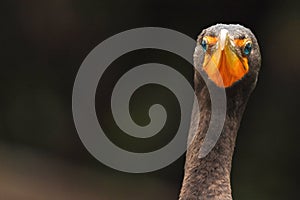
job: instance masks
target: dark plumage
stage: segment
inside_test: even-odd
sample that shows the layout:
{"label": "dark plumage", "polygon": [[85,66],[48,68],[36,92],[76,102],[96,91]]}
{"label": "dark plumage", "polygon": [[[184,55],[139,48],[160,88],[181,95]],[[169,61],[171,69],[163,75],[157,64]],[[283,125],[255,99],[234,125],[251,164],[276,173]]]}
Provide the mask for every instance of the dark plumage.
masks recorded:
{"label": "dark plumage", "polygon": [[[246,39],[252,41],[252,49],[249,55],[246,56],[248,61],[249,69],[243,77],[230,86],[226,87],[227,105],[227,109],[226,118],[223,130],[217,143],[210,153],[205,158],[198,158],[200,148],[208,128],[211,114],[210,99],[208,89],[199,73],[195,72],[194,82],[196,95],[200,103],[200,115],[199,126],[194,138],[187,151],[186,158],[185,173],[179,200],[232,200],[230,181],[230,176],[232,159],[237,133],[243,113],[247,103],[248,99],[256,84],[261,62],[259,47],[256,38],[250,30],[240,25],[233,25],[217,24],[202,31],[197,40],[197,45],[194,56],[194,64],[196,68],[203,70],[203,64],[205,55],[213,53],[218,46],[214,45],[210,45],[211,50],[205,51],[205,49],[201,48],[203,37],[208,36],[218,37],[222,29],[228,30],[228,38],[235,39]],[[240,58],[245,57],[243,54],[243,47],[234,46],[234,51]]]}

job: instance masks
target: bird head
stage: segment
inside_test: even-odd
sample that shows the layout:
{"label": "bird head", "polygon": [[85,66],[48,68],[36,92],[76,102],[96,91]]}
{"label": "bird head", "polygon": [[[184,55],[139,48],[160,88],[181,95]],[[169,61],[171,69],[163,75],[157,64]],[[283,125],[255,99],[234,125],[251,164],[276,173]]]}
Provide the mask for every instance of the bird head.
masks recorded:
{"label": "bird head", "polygon": [[194,56],[194,60],[195,66],[205,71],[211,81],[212,81],[219,87],[228,88],[242,81],[246,77],[255,74],[255,79],[252,79],[255,83],[257,78],[258,72],[260,67],[261,59],[259,47],[256,39],[253,33],[249,29],[239,25],[235,25],[217,24],[202,31],[198,38]]}

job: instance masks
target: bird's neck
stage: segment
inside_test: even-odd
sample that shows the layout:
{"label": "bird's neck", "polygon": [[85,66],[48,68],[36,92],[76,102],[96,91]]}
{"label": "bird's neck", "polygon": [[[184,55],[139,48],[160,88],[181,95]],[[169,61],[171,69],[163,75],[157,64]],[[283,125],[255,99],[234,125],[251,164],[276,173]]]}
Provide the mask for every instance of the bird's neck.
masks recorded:
{"label": "bird's neck", "polygon": [[248,97],[248,95],[244,95],[244,91],[236,91],[233,93],[227,93],[227,111],[226,118],[223,130],[215,146],[207,156],[203,158],[199,158],[199,151],[202,144],[209,125],[211,113],[209,94],[207,88],[204,88],[199,92],[198,97],[200,104],[200,114],[199,127],[187,150],[184,179],[180,195],[180,200],[218,200],[216,199],[228,200],[232,200],[230,181],[231,166],[237,133],[242,115],[245,108]]}

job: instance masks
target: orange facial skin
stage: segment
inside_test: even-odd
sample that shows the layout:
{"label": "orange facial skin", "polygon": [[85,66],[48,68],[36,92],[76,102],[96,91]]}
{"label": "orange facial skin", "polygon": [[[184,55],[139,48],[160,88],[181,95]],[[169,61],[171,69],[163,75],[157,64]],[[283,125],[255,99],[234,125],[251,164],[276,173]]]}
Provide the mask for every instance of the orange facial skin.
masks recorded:
{"label": "orange facial skin", "polygon": [[225,33],[226,35],[222,37],[221,36],[217,37],[205,36],[203,39],[207,40],[208,45],[217,45],[215,51],[210,54],[206,53],[204,61],[203,66],[204,71],[208,74],[209,78],[219,87],[226,88],[232,86],[236,82],[242,78],[249,70],[248,61],[247,57],[239,56],[236,51],[234,46],[237,46],[238,48],[242,48],[248,40],[246,39],[237,39],[231,40],[226,32]]}
{"label": "orange facial skin", "polygon": [[205,38],[207,41],[209,45],[215,45],[217,43],[218,39],[217,37],[210,36],[206,36]]}

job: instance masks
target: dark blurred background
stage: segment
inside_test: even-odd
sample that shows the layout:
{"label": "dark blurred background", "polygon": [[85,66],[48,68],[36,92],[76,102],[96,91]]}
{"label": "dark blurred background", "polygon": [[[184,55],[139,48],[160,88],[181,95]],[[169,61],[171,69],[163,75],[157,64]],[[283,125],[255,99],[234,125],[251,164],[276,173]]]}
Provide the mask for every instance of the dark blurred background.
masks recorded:
{"label": "dark blurred background", "polygon": [[[0,101],[0,199],[8,200],[25,199],[33,200],[70,199],[132,200],[137,199],[177,199],[183,175],[184,156],[169,166],[158,171],[145,174],[127,174],[106,167],[91,156],[80,141],[73,122],[71,105],[72,99],[72,89],[76,74],[83,60],[94,47],[107,38],[122,31],[138,27],[153,26],[169,28],[179,31],[195,39],[202,29],[217,23],[240,23],[251,29],[257,37],[260,44],[263,60],[258,85],[250,100],[239,131],[233,165],[232,180],[234,198],[243,200],[290,199],[297,199],[300,185],[300,165],[299,134],[300,82],[299,41],[300,29],[299,1],[265,2],[257,0],[247,1],[179,1],[137,0],[125,1],[91,0],[84,1],[60,0],[45,1],[31,0],[25,1],[7,0],[1,2],[1,64],[0,83],[1,96]],[[98,87],[96,98],[97,112],[100,124],[110,132],[109,138],[123,148],[138,152],[160,148],[172,138],[178,126],[178,103],[167,89],[155,85],[142,87],[143,93],[137,92],[131,106],[133,115],[138,123],[147,125],[147,106],[159,99],[165,105],[169,115],[165,131],[150,141],[137,141],[127,137],[114,125],[109,108],[109,100],[112,88],[120,76],[133,67],[146,62],[158,62],[170,65],[182,73],[192,83],[193,67],[175,55],[163,51],[153,50],[139,50],[122,56],[110,66]],[[155,90],[158,95],[154,98],[151,94]]]}

